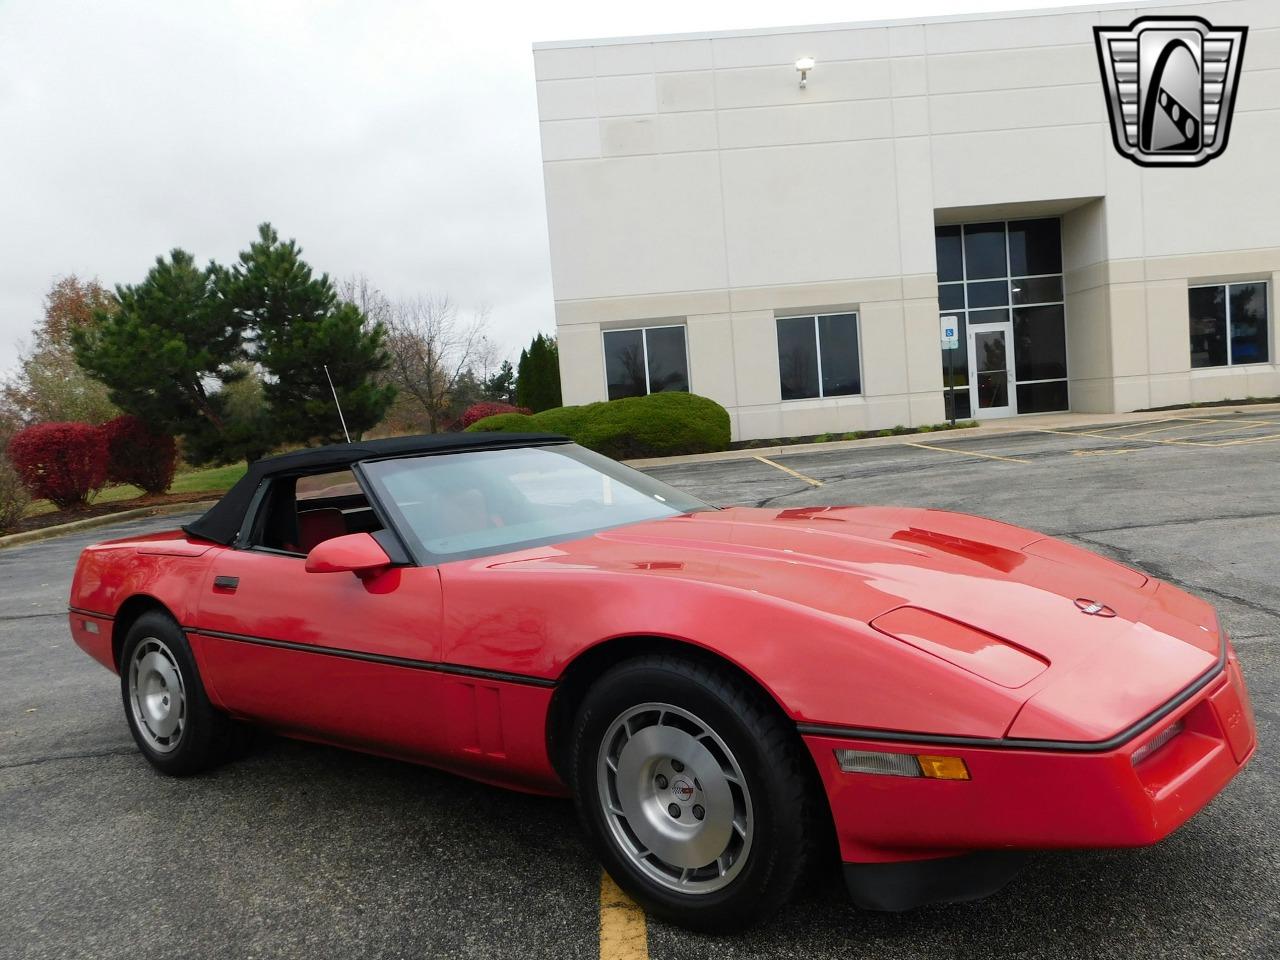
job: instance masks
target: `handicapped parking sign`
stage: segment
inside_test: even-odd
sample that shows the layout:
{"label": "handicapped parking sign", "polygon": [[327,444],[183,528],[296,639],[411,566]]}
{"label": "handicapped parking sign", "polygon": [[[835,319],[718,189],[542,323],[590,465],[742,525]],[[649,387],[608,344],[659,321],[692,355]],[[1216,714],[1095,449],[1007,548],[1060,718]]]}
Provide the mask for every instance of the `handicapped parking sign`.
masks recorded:
{"label": "handicapped parking sign", "polygon": [[958,323],[956,316],[941,316],[940,321],[941,346],[943,350],[954,350],[959,348]]}

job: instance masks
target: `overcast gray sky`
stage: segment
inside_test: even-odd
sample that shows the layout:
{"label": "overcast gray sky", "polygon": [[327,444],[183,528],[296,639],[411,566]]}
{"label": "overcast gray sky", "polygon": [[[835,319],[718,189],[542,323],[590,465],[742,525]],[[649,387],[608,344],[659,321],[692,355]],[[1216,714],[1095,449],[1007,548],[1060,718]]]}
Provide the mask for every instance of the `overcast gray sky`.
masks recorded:
{"label": "overcast gray sky", "polygon": [[488,304],[498,347],[514,353],[537,331],[554,329],[531,49],[532,41],[867,20],[1062,5],[1052,0],[897,0],[782,2],[778,0],[601,2],[428,2],[424,0],[182,0],[0,0],[0,373],[9,369],[39,314],[43,297],[55,275],[74,273],[111,284],[141,280],[155,256],[181,245],[201,260],[231,261],[264,219],[300,242],[311,265],[340,278],[362,272],[392,297],[447,292],[466,309]]}

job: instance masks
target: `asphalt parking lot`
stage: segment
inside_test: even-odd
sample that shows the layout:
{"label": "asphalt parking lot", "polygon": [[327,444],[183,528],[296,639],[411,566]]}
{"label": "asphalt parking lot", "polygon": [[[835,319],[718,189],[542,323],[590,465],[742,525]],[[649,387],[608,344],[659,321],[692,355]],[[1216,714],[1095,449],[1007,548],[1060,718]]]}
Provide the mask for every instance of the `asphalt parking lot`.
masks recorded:
{"label": "asphalt parking lot", "polygon": [[[512,794],[426,769],[267,737],[247,757],[206,776],[176,781],[156,775],[135,751],[121,714],[117,680],[73,647],[63,617],[74,558],[85,543],[180,521],[167,517],[0,551],[0,957],[556,957],[600,957],[600,870],[585,850],[569,803]],[[1043,957],[1276,957],[1280,936],[1280,532],[1280,411],[1252,414],[1156,415],[1140,424],[971,436],[919,435],[911,443],[654,468],[652,474],[715,503],[778,506],[848,503],[925,505],[982,514],[1065,537],[1197,592],[1216,603],[1243,661],[1258,719],[1261,746],[1253,762],[1212,805],[1162,845],[1133,851],[1086,851],[1041,856],[1004,891],[982,902],[889,915],[858,912],[827,877],[772,922],[741,937],[704,937],[650,921],[647,951],[653,959],[744,957],[866,958]]]}

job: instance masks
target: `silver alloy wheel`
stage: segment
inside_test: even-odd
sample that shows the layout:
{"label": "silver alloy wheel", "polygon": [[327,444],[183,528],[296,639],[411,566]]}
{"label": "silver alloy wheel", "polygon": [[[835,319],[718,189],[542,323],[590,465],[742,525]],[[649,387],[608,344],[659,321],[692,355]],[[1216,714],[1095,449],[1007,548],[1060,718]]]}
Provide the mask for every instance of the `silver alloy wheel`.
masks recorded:
{"label": "silver alloy wheel", "polygon": [[639,871],[664,887],[686,894],[708,894],[729,885],[742,870],[750,852],[754,825],[750,795],[741,769],[726,743],[699,717],[672,704],[649,702],[628,709],[613,721],[600,744],[597,765],[598,794],[607,822],[620,850]]}
{"label": "silver alloy wheel", "polygon": [[186,718],[185,687],[181,671],[172,652],[164,642],[154,637],[147,637],[136,645],[128,667],[128,692],[135,725],[150,748],[157,753],[169,753],[176,749],[184,731]]}

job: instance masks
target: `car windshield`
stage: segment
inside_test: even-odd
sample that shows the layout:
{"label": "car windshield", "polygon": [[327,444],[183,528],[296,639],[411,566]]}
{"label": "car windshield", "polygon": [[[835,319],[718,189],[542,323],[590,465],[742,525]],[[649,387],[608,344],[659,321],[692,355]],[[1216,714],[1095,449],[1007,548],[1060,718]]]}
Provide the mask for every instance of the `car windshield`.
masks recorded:
{"label": "car windshield", "polygon": [[460,559],[571,539],[612,527],[716,508],[605,457],[572,444],[550,445],[402,458],[364,463],[363,471],[377,490],[379,499],[425,562]]}

